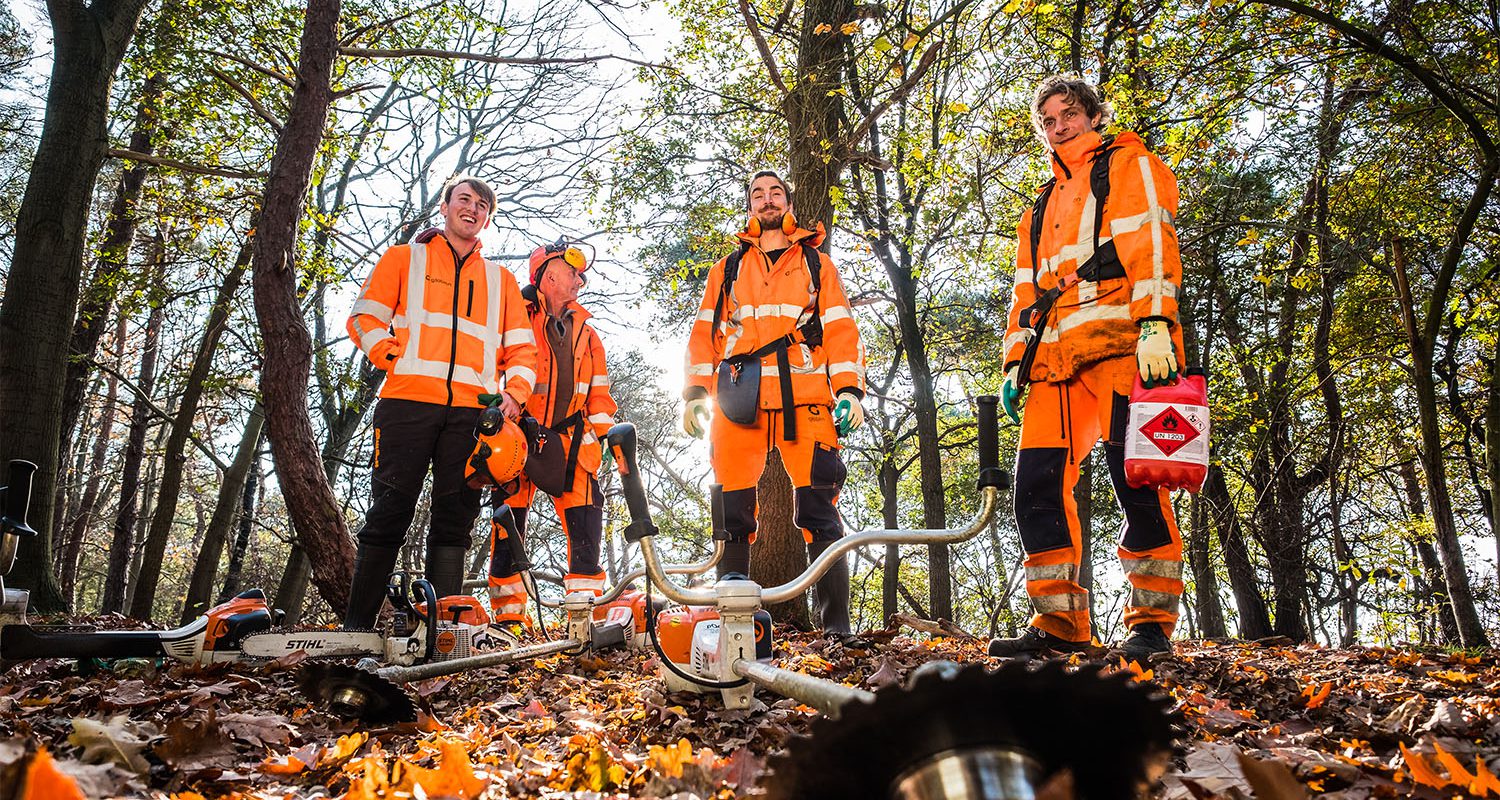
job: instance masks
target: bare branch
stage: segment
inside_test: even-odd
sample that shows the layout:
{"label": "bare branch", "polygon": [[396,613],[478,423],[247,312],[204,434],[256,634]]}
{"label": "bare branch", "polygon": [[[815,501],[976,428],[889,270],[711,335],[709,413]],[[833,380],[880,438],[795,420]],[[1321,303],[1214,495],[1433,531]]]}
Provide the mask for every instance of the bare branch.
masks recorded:
{"label": "bare branch", "polygon": [[282,126],[280,119],[274,115],[262,104],[258,98],[241,83],[233,77],[215,67],[208,67],[208,72],[228,86],[243,98],[257,115],[274,129],[279,136]]}
{"label": "bare branch", "polygon": [[224,166],[194,164],[166,157],[147,154],[121,148],[112,148],[107,151],[108,156],[119,159],[140,162],[191,173],[238,179],[265,179],[264,173],[246,171]]}
{"label": "bare branch", "polygon": [[205,50],[203,53],[235,62],[281,83],[290,89],[294,89],[296,85],[295,78],[240,56],[219,51]]}
{"label": "bare branch", "polygon": [[344,47],[340,49],[340,55],[375,59],[402,58],[429,58],[463,60],[504,65],[536,66],[545,65],[588,64],[610,61],[617,61],[654,69],[669,68],[665,65],[613,55],[586,56],[573,58],[500,56],[490,54],[427,48],[403,48],[395,49]]}
{"label": "bare branch", "polygon": [[861,120],[846,140],[846,146],[851,147],[863,139],[880,116],[894,104],[901,101],[919,82],[935,61],[944,43],[942,40],[937,40],[925,51],[917,65],[908,76],[906,80],[893,91]]}
{"label": "bare branch", "polygon": [[739,7],[750,34],[767,68],[771,79],[783,94],[788,94],[789,90],[780,74],[780,70],[770,49],[749,6],[748,0],[739,0]]}
{"label": "bare branch", "polygon": [[[143,401],[153,415],[165,422],[170,422],[174,416],[162,408],[150,397],[142,392],[140,388],[131,379],[112,367],[96,359],[90,359],[90,363],[95,367],[117,379],[121,384]],[[229,465],[216,455],[201,438],[190,430],[187,434],[188,438],[200,451],[223,471],[228,471]]]}

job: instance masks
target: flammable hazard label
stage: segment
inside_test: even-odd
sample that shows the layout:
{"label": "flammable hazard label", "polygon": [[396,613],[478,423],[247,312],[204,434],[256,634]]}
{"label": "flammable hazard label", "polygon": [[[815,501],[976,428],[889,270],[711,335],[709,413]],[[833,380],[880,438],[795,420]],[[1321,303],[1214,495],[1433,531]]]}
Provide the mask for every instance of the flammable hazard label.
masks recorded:
{"label": "flammable hazard label", "polygon": [[1168,457],[1176,461],[1206,464],[1208,459],[1209,427],[1207,410],[1204,406],[1158,403],[1133,403],[1130,407],[1130,419],[1126,443],[1126,458],[1155,458]]}

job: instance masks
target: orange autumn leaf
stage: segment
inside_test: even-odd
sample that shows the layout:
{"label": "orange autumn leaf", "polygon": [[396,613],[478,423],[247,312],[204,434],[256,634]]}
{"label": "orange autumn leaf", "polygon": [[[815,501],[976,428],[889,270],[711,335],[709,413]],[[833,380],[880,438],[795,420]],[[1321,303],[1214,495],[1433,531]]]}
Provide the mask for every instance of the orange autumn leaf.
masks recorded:
{"label": "orange autumn leaf", "polygon": [[816,35],[820,35],[828,33],[832,31],[832,27],[831,24],[825,23],[821,23],[815,27],[813,33]]}
{"label": "orange autumn leaf", "polygon": [[[1484,796],[1484,794],[1474,788],[1478,782],[1478,775],[1469,773],[1458,759],[1446,751],[1438,744],[1434,742],[1434,747],[1438,761],[1448,770],[1448,778],[1451,785],[1465,787],[1472,793]],[[1484,763],[1482,757],[1476,756],[1476,769]]]}
{"label": "orange autumn leaf", "polygon": [[1442,788],[1451,784],[1446,778],[1440,775],[1417,754],[1409,750],[1405,744],[1400,744],[1399,748],[1405,761],[1412,778],[1415,783],[1435,788]]}
{"label": "orange autumn leaf", "polygon": [[390,791],[415,795],[418,786],[427,797],[452,797],[464,800],[475,800],[483,794],[489,782],[488,778],[475,772],[467,750],[460,742],[445,739],[438,741],[439,761],[436,767],[427,769],[400,758],[390,770]]}
{"label": "orange autumn leaf", "polygon": [[1152,681],[1154,677],[1154,670],[1147,669],[1143,669],[1139,662],[1134,660],[1127,662],[1122,656],[1120,659],[1120,670],[1131,673],[1136,682]]}
{"label": "orange autumn leaf", "polygon": [[85,796],[73,778],[61,772],[45,747],[41,747],[27,767],[24,782],[24,788],[18,796],[19,800],[86,800]]}
{"label": "orange autumn leaf", "polygon": [[685,764],[691,761],[693,757],[692,747],[684,737],[674,744],[666,747],[653,745],[649,747],[646,764],[647,768],[654,773],[673,778],[680,778]]}
{"label": "orange autumn leaf", "polygon": [[326,767],[338,764],[348,760],[360,750],[369,738],[369,734],[361,731],[356,733],[340,736],[334,747],[326,751],[318,758],[317,763],[319,767]]}
{"label": "orange autumn leaf", "polygon": [[1329,695],[1332,687],[1332,682],[1324,682],[1320,688],[1316,683],[1310,683],[1302,690],[1302,695],[1306,700],[1305,707],[1310,710],[1315,709],[1321,706]]}
{"label": "orange autumn leaf", "polygon": [[295,775],[305,770],[309,766],[293,755],[285,756],[268,756],[259,767],[262,772],[277,775]]}
{"label": "orange autumn leaf", "polygon": [[383,755],[378,752],[345,765],[344,770],[350,777],[349,789],[341,800],[383,800],[390,788],[389,771],[385,765]]}
{"label": "orange autumn leaf", "polygon": [[1476,764],[1475,781],[1470,787],[1470,791],[1482,797],[1487,797],[1489,792],[1493,792],[1500,797],[1500,778],[1489,771],[1483,757],[1476,757]]}

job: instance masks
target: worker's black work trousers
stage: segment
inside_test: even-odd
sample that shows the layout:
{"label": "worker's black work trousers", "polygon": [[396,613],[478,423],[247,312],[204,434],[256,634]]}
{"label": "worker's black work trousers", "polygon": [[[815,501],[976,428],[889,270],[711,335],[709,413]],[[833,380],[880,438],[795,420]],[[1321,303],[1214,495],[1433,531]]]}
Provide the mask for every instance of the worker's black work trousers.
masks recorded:
{"label": "worker's black work trousers", "polygon": [[465,484],[465,465],[476,443],[474,431],[481,409],[453,407],[386,397],[378,401],[374,414],[374,442],[371,507],[357,537],[361,544],[398,548],[404,544],[429,467],[433,475],[430,523],[427,543],[429,547],[468,547],[479,509],[480,491]]}

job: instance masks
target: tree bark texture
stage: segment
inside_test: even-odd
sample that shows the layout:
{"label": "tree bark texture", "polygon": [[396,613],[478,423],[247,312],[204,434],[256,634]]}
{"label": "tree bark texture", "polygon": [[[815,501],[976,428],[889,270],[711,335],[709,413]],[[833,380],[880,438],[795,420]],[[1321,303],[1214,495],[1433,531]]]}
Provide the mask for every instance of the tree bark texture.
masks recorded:
{"label": "tree bark texture", "polygon": [[[892,454],[888,448],[879,468],[883,523],[886,529],[899,528],[899,473],[895,465]],[[882,579],[882,620],[889,621],[898,610],[898,586],[900,579],[900,550],[898,545],[888,543],[885,547],[884,572]]]}
{"label": "tree bark texture", "polygon": [[239,592],[243,568],[254,524],[260,480],[259,461],[252,459],[250,466],[250,473],[242,488],[236,533],[226,570],[224,583],[217,602],[223,603]]}
{"label": "tree bark texture", "polygon": [[299,305],[296,254],[297,229],[308,189],[313,161],[320,143],[333,97],[332,70],[337,56],[339,0],[310,0],[306,11],[297,72],[300,78],[292,95],[288,118],[278,137],[265,188],[254,244],[253,263],[255,307],[266,354],[260,382],[268,429],[279,482],[297,538],[313,563],[313,584],[333,608],[345,607],[352,571],[353,549],[342,512],[327,480],[306,405],[313,345]]}
{"label": "tree bark texture", "polygon": [[154,387],[163,309],[159,303],[153,303],[148,314],[126,449],[123,455],[117,509],[109,553],[110,557],[100,613],[115,613],[124,611],[136,526],[139,516],[140,490],[140,473],[144,457],[146,435],[152,420],[150,395]]}
{"label": "tree bark texture", "polygon": [[1194,605],[1196,609],[1200,635],[1205,638],[1223,638],[1227,636],[1227,631],[1222,604],[1219,595],[1218,577],[1212,561],[1210,543],[1210,505],[1201,493],[1193,496],[1190,504],[1187,555],[1193,578],[1194,592]]}
{"label": "tree bark texture", "polygon": [[163,559],[176,515],[186,459],[186,446],[220,340],[227,326],[230,310],[250,260],[250,242],[247,238],[233,264],[225,275],[211,309],[173,418],[163,455],[164,465],[157,493],[157,501],[142,548],[142,570],[138,578],[130,609],[130,617],[145,620],[151,618]]}
{"label": "tree bark texture", "polygon": [[[101,485],[106,481],[105,462],[117,412],[118,377],[110,375],[106,382],[106,393],[92,449],[84,491],[69,525],[62,548],[57,571],[64,600],[69,608],[75,606],[78,563],[84,538],[98,503]],[[126,318],[120,317],[117,322],[116,340],[123,343],[126,336]]]}
{"label": "tree bark texture", "polygon": [[182,622],[186,623],[207,610],[213,590],[220,560],[231,528],[241,507],[244,487],[258,453],[263,431],[264,413],[258,402],[250,412],[233,460],[221,479],[213,514],[203,537],[202,545],[189,581],[189,588],[183,604]]}
{"label": "tree bark texture", "polygon": [[[1461,637],[1450,599],[1441,563],[1431,541],[1421,536],[1413,536],[1414,544],[1424,573],[1423,580],[1414,583],[1417,603],[1431,606],[1435,613],[1445,644],[1460,644]],[[1427,516],[1424,498],[1415,460],[1405,460],[1399,467],[1411,520],[1415,523]]]}
{"label": "tree bark texture", "polygon": [[43,534],[21,541],[15,566],[5,579],[11,587],[31,590],[31,602],[39,611],[64,611],[65,603],[52,571],[51,537],[68,343],[82,277],[88,213],[97,176],[108,146],[106,123],[112,78],[136,28],[145,0],[96,0],[92,3],[49,3],[54,48],[45,119],[16,222],[14,250],[0,314],[0,341],[28,345],[0,347],[0,418],[7,421],[0,433],[0,463],[19,457],[38,463],[29,522]]}
{"label": "tree bark texture", "polygon": [[1238,631],[1241,638],[1252,640],[1271,636],[1272,630],[1269,613],[1257,586],[1255,572],[1237,512],[1220,467],[1211,463],[1204,494],[1213,507],[1212,512],[1238,612]]}
{"label": "tree bark texture", "polygon": [[[768,455],[765,467],[757,487],[757,539],[752,549],[751,578],[763,586],[775,586],[792,580],[804,570],[808,563],[805,540],[794,522],[794,491],[779,451],[772,449]],[[814,624],[810,617],[807,595],[804,594],[785,603],[766,607],[776,622],[803,630],[810,630]]]}

